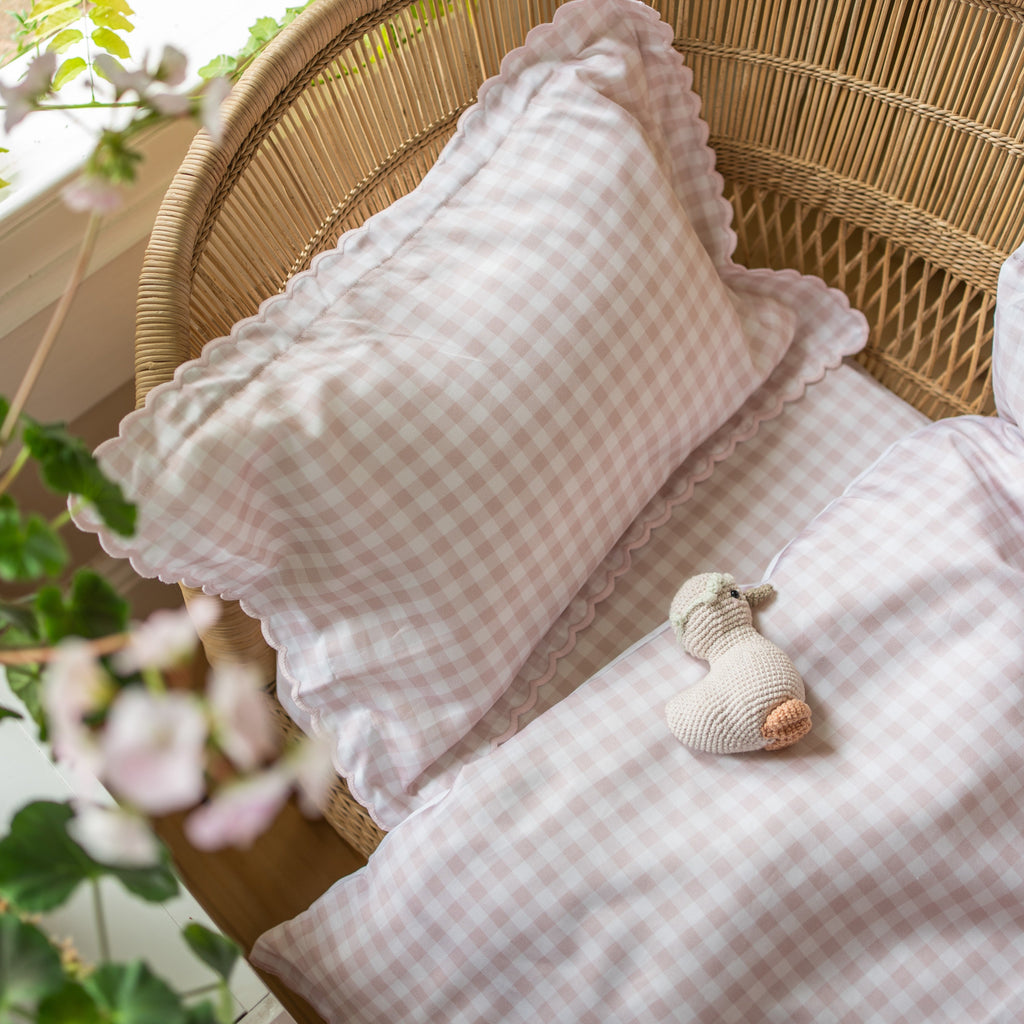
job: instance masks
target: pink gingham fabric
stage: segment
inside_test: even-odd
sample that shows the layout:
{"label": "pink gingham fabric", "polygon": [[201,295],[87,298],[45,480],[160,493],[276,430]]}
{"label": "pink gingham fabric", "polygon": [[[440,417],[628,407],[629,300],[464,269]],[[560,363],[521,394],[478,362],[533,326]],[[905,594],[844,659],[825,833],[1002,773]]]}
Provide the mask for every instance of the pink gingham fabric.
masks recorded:
{"label": "pink gingham fabric", "polygon": [[[893,443],[929,421],[924,415],[897,398],[855,363],[832,365],[855,338],[847,320],[817,309],[824,290],[803,278],[808,288],[792,345],[777,369],[736,415],[686,459],[626,531],[541,640],[507,690],[467,735],[423,771],[409,791],[420,804],[444,795],[461,767],[511,736],[663,621],[668,604],[682,580],[711,566],[730,566],[740,579],[756,579],[777,550],[803,528]],[[306,715],[291,702],[287,687],[278,686],[280,700],[303,729],[312,730]]]}
{"label": "pink gingham fabric", "polygon": [[993,384],[997,406],[1000,415],[1019,425],[1024,423],[1024,245],[1009,256],[1001,268],[998,283],[993,345]]}
{"label": "pink gingham fabric", "polygon": [[[381,826],[392,828],[420,802],[413,792],[421,773],[462,739],[507,689],[536,645],[671,472],[765,381],[792,342],[802,292],[797,275],[747,272],[730,261],[734,238],[690,78],[655,12],[633,0],[579,0],[507,57],[421,186],[349,235],[259,311],[184,367],[98,452],[103,466],[141,506],[138,534],[128,542],[104,532],[88,511],[77,519],[144,575],[185,582],[242,603],[278,651],[280,671],[312,729],[333,735],[338,769]],[[863,342],[863,323],[839,295],[814,284],[815,295],[840,323],[844,351]]]}
{"label": "pink gingham fabric", "polygon": [[257,965],[277,973],[331,1022],[623,1022],[933,1024],[1024,1020],[1024,438],[1005,420],[965,419],[930,425],[894,446],[780,554],[768,573],[778,597],[756,615],[759,629],[792,656],[805,681],[815,723],[811,734],[784,752],[725,756],[695,754],[671,737],[664,719],[665,701],[706,673],[706,665],[681,652],[667,623],[490,755],[464,768],[448,796],[414,814],[386,838],[366,868],[337,883],[305,913],[261,937],[252,954]]}

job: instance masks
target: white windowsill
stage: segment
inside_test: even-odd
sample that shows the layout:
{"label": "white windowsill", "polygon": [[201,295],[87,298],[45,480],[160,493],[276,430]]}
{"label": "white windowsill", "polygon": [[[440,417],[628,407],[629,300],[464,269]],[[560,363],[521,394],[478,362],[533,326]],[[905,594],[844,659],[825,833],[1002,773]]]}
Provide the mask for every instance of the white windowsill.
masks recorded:
{"label": "white windowsill", "polygon": [[[0,198],[0,394],[12,392],[28,359],[33,337],[37,337],[47,309],[60,297],[75,258],[86,217],[69,212],[60,198],[61,189],[77,172],[93,145],[93,134],[79,123],[90,120],[94,128],[107,123],[110,111],[88,111],[83,114],[41,113],[28,117],[6,136],[0,130],[0,145],[12,151],[0,156],[0,175],[14,183]],[[106,218],[90,268],[92,274],[111,264],[118,268],[105,276],[105,295],[82,300],[89,313],[65,330],[28,409],[41,418],[72,420],[131,377],[134,286],[143,245],[149,234],[161,199],[195,132],[195,124],[183,120],[154,131],[144,142],[145,161],[122,209]],[[248,26],[260,16],[280,17],[297,0],[176,0],[133,0],[135,30],[127,35],[134,65],[148,53],[155,62],[166,42],[187,53],[191,74],[218,53],[236,53],[246,42]],[[20,76],[19,64],[0,70],[1,80],[12,84]],[[72,101],[74,83],[61,92],[62,99]]]}

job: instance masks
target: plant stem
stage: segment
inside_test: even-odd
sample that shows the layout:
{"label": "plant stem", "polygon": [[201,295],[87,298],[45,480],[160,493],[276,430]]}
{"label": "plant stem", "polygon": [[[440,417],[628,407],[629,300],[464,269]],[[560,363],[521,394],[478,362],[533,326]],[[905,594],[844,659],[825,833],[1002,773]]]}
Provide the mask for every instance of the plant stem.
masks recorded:
{"label": "plant stem", "polygon": [[0,496],[5,492],[27,462],[30,456],[29,450],[27,446],[23,446],[9,469],[0,480]]}
{"label": "plant stem", "polygon": [[[57,656],[58,647],[51,646],[28,648],[0,649],[0,666],[47,664]],[[92,640],[86,640],[85,643],[92,654],[96,657],[100,657],[115,653],[125,647],[130,637],[130,633],[124,632]]]}
{"label": "plant stem", "polygon": [[[92,109],[115,109],[138,106],[133,102],[106,102],[94,100],[88,102],[72,103],[41,103],[33,108],[34,112],[47,111],[66,111]],[[6,110],[6,106],[0,105],[0,110]]]}
{"label": "plant stem", "polygon": [[11,436],[29,395],[37,380],[56,339],[67,317],[72,301],[85,274],[95,247],[101,221],[100,215],[94,213],[90,216],[72,273],[44,334],[39,343],[31,361],[13,398],[6,418],[0,428],[0,456]]}
{"label": "plant stem", "polygon": [[219,990],[223,982],[217,981],[191,989],[180,994],[180,999],[185,1000],[195,998]]}
{"label": "plant stem", "polygon": [[93,877],[90,881],[92,890],[94,911],[96,922],[101,961],[105,963],[111,960],[111,949],[105,913],[103,906],[99,880]]}
{"label": "plant stem", "polygon": [[[74,503],[70,505],[61,513],[55,516],[49,523],[50,528],[55,531],[62,529],[67,523],[71,521],[73,515],[86,505],[86,501],[84,498],[79,497]],[[2,493],[2,487],[0,487],[0,493]]]}

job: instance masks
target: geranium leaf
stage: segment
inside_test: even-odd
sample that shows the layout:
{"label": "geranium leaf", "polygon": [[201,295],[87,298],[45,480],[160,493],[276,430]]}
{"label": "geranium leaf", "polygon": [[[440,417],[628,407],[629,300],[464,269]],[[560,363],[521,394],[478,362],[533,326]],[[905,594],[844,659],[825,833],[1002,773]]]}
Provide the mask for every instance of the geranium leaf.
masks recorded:
{"label": "geranium leaf", "polygon": [[186,1018],[187,1024],[220,1024],[216,1011],[212,1003],[208,1000],[201,1003],[186,1008]]}
{"label": "geranium leaf", "polygon": [[43,912],[62,905],[82,882],[109,876],[115,878],[131,893],[150,902],[163,902],[178,895],[180,886],[171,869],[170,856],[165,847],[161,847],[161,862],[149,868],[129,869],[97,863],[67,833],[66,827],[73,815],[69,804],[49,801],[37,801],[23,807],[12,820],[9,833],[0,842],[0,892],[17,908],[30,912]]}
{"label": "geranium leaf", "polygon": [[101,1024],[106,1024],[93,998],[79,982],[66,981],[63,987],[40,1002],[34,1024]]}
{"label": "geranium leaf", "polygon": [[106,1018],[121,1024],[186,1024],[187,1018],[185,1009],[179,996],[142,961],[136,961],[125,965],[108,963],[100,966],[83,982],[84,986]]}
{"label": "geranium leaf", "polygon": [[65,547],[57,534],[43,518],[34,513],[24,520],[13,499],[7,494],[0,497],[0,579],[12,582],[25,582],[58,575],[67,563],[68,555]]}
{"label": "geranium leaf", "polygon": [[6,666],[5,671],[8,684],[11,690],[22,702],[38,729],[40,741],[46,743],[48,736],[48,728],[41,700],[42,665],[27,665]]}
{"label": "geranium leaf", "polygon": [[[16,629],[22,634],[33,634],[36,630],[36,621],[35,616],[31,609],[21,604],[15,604],[0,602],[0,637],[7,629]],[[20,640],[17,646],[21,646]]]}
{"label": "geranium leaf", "polygon": [[35,925],[22,921],[12,913],[0,913],[0,1020],[6,1021],[17,1019],[10,1011],[16,1010],[19,1018],[35,1020],[34,1010],[41,1000],[63,985],[63,972],[60,955],[43,932]]}
{"label": "geranium leaf", "polygon": [[103,874],[102,870],[71,840],[66,831],[66,824],[73,814],[68,804],[49,801],[37,801],[22,808],[12,819],[9,832],[0,842],[0,892],[15,906],[27,912],[43,912],[62,905],[82,882]]}
{"label": "geranium leaf", "polygon": [[92,503],[106,525],[119,534],[129,536],[134,532],[136,512],[134,505],[126,500],[119,485],[105,476],[96,459],[80,439],[69,434],[63,424],[44,425],[29,421],[23,429],[22,440],[38,463],[41,475],[46,485],[58,493],[80,495]]}
{"label": "geranium leaf", "polygon": [[240,955],[240,950],[236,944],[224,936],[207,928],[200,924],[193,922],[183,927],[182,934],[193,953],[225,981],[227,981]]}
{"label": "geranium leaf", "polygon": [[91,35],[92,40],[103,50],[122,59],[128,59],[130,55],[130,49],[123,39],[110,29],[101,27],[94,30]]}
{"label": "geranium leaf", "polygon": [[40,587],[35,598],[35,609],[43,638],[51,645],[71,636],[93,639],[122,632],[127,628],[130,610],[128,604],[107,581],[91,570],[81,569],[75,573],[66,598],[55,585]]}
{"label": "geranium leaf", "polygon": [[134,869],[107,867],[107,872],[116,878],[132,894],[148,902],[161,903],[178,895],[180,891],[180,886],[171,866],[171,857],[165,846],[161,845],[160,862],[149,867]]}

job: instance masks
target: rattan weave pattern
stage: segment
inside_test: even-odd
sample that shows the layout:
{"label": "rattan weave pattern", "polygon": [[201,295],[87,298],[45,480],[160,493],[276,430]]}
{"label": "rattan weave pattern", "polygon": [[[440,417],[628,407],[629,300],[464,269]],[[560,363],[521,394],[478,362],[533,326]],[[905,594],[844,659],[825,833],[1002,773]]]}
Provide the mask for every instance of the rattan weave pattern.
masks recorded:
{"label": "rattan weave pattern", "polygon": [[[667,0],[654,4],[674,30],[677,48],[691,66],[736,219],[738,262],[812,272],[845,291],[870,320],[871,336],[861,361],[886,386],[931,416],[992,412],[991,341],[996,277],[1001,261],[1024,237],[1024,0],[733,0]],[[138,401],[213,337],[224,334],[342,234],[412,189],[427,171],[483,81],[534,24],[551,18],[558,0],[319,0],[252,65],[230,101],[224,143],[217,149],[201,133],[169,190],[153,233],[139,288],[136,353]],[[273,658],[253,622],[232,605],[207,644],[210,658],[257,657],[273,673]],[[382,835],[340,786],[329,815],[340,832],[366,854]]]}

